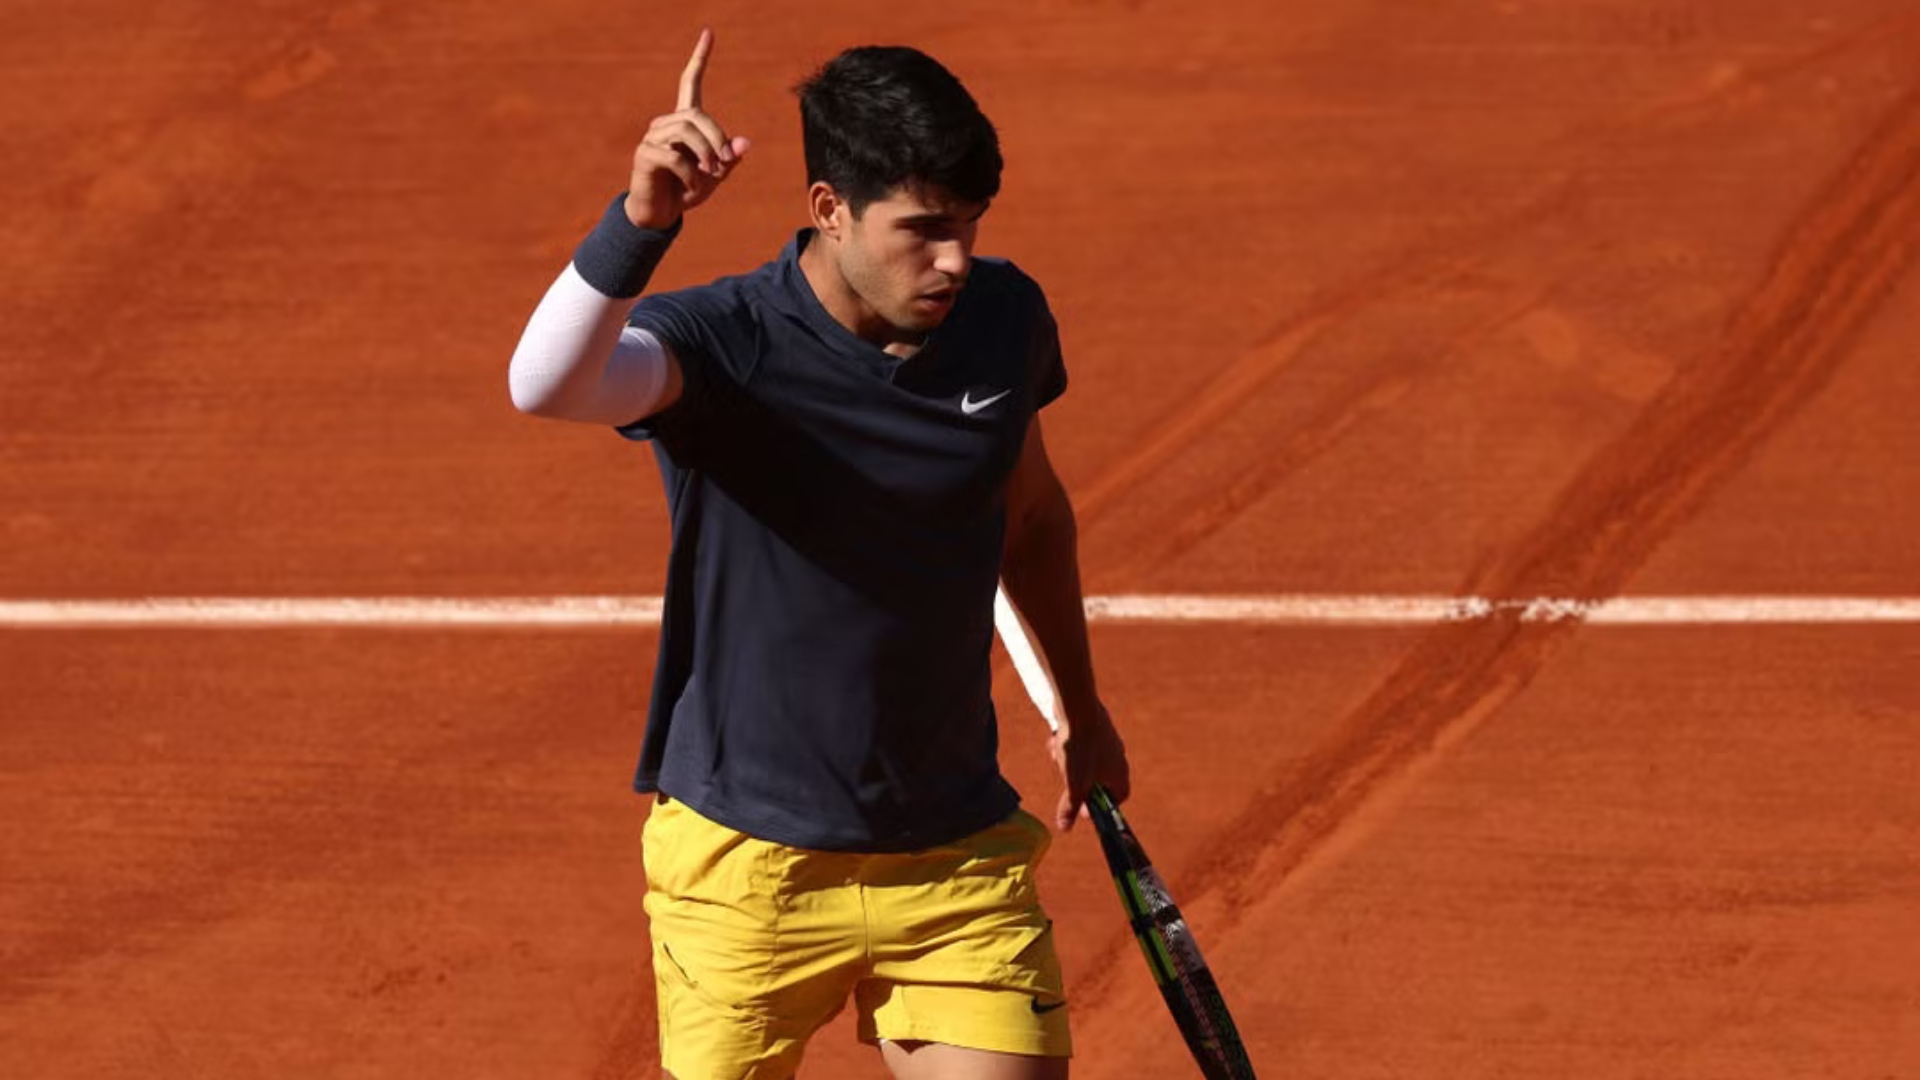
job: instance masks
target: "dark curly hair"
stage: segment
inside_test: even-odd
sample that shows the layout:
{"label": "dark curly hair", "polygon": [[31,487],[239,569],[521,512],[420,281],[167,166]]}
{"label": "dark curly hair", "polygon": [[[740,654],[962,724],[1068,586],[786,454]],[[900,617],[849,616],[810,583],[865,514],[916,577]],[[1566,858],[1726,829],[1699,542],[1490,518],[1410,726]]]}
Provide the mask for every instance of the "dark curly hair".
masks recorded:
{"label": "dark curly hair", "polygon": [[808,183],[825,182],[849,203],[855,216],[902,184],[934,186],[965,202],[986,202],[998,193],[1003,162],[994,127],[959,80],[937,61],[916,49],[894,46],[862,46],[842,52],[796,88],[800,101]]}

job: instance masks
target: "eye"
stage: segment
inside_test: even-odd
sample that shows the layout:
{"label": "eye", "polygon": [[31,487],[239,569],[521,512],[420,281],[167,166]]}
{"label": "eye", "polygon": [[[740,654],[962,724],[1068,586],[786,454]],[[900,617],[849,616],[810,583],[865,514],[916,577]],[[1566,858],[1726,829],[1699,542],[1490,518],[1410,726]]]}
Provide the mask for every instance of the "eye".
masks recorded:
{"label": "eye", "polygon": [[924,241],[933,242],[956,238],[959,234],[959,228],[952,223],[919,221],[911,223],[908,228],[915,236]]}

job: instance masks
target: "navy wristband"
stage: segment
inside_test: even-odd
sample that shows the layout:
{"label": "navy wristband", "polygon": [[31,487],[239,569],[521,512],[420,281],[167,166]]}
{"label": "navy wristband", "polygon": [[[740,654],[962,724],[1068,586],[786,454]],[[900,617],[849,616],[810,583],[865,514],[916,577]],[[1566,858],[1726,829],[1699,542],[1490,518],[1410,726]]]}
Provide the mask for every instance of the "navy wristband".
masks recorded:
{"label": "navy wristband", "polygon": [[609,298],[622,299],[639,297],[651,275],[681,229],[684,217],[667,230],[642,229],[633,225],[624,211],[626,194],[614,198],[600,222],[575,250],[573,260],[576,270],[589,285]]}

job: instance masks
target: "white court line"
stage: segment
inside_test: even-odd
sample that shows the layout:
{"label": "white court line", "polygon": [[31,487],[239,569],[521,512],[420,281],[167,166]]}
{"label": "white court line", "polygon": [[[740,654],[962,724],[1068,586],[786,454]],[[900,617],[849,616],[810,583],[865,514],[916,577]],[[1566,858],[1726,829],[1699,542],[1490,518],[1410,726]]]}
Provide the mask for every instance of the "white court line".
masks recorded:
{"label": "white court line", "polygon": [[1653,596],[1587,600],[1549,597],[1511,600],[1411,595],[1300,595],[1262,596],[1131,596],[1089,597],[1088,616],[1095,621],[1216,622],[1279,625],[1338,624],[1367,625],[1413,625],[1513,617],[1525,622],[1581,621],[1613,625],[1794,624],[1920,622],[1920,598],[1785,596]]}
{"label": "white court line", "polygon": [[658,626],[662,607],[660,597],[582,596],[578,597],[511,598],[505,597],[445,598],[369,597],[359,598],[146,598],[107,600],[0,601],[0,627],[15,629],[149,627],[165,628],[424,627],[459,628],[544,628]]}
{"label": "white court line", "polygon": [[[1624,597],[1600,601],[1553,598],[1502,600],[1421,595],[1336,595],[1284,594],[1228,596],[1170,595],[1089,596],[1086,605],[1090,621],[1098,623],[1202,623],[1281,626],[1411,626],[1505,618],[1537,623],[1576,621],[1605,625],[1920,624],[1920,598],[1785,596]],[[652,627],[658,625],[662,604],[658,596],[575,596],[571,597],[158,598],[0,601],[0,629],[175,628],[488,628],[511,629]]]}

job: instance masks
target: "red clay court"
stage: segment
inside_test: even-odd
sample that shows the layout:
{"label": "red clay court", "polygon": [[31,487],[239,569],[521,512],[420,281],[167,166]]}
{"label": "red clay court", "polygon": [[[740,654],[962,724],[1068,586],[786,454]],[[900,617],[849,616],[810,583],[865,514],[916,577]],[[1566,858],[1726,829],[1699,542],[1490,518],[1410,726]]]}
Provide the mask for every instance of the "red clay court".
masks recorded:
{"label": "red clay court", "polygon": [[[1920,9],[1897,0],[1440,0],[1419,4],[995,0],[946,8],[712,3],[687,13],[556,0],[531,15],[503,5],[86,0],[18,9],[0,38],[6,141],[0,417],[0,1075],[69,1078],[651,1077],[657,1074],[637,839],[646,804],[628,792],[655,643],[647,626],[89,625],[71,602],[180,598],[555,598],[658,594],[667,530],[653,462],[610,433],[528,421],[508,405],[504,366],[532,305],[615,189],[646,119],[665,108],[698,25],[719,31],[707,104],[755,154],[681,239],[656,285],[699,282],[770,258],[802,218],[795,80],[846,44],[905,40],[953,66],[999,125],[1010,167],[980,241],[1047,284],[1075,383],[1046,419],[1050,448],[1079,505],[1088,592],[1159,598],[1147,618],[1095,623],[1096,662],[1137,769],[1130,815],[1186,907],[1264,1075],[1294,1079],[1920,1077],[1920,549]],[[1194,1076],[1136,957],[1090,833],[1058,842],[1044,876],[1069,967],[1081,1078]],[[1040,722],[1003,669],[1005,763],[1032,804],[1053,799]],[[844,1018],[817,1040],[804,1076],[882,1076]],[[1266,601],[1222,622],[1168,619],[1174,597]],[[1607,598],[1672,601],[1657,621],[1601,618]],[[1453,617],[1380,615],[1406,597],[1454,598]]]}

